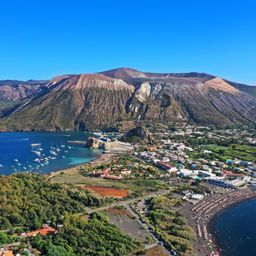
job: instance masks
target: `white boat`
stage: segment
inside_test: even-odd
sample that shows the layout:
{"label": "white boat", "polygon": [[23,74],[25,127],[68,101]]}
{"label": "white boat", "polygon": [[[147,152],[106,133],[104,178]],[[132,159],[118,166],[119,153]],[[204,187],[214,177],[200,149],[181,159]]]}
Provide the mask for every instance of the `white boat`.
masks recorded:
{"label": "white boat", "polygon": [[57,153],[55,151],[51,150],[50,149],[50,153],[53,155],[57,156]]}
{"label": "white boat", "polygon": [[31,146],[34,147],[40,147],[41,145],[41,143],[32,143]]}
{"label": "white boat", "polygon": [[32,152],[38,156],[41,156],[41,152],[37,150],[33,151]]}
{"label": "white boat", "polygon": [[4,167],[2,166],[4,165],[0,164],[0,168]]}
{"label": "white boat", "polygon": [[94,132],[93,134],[97,136],[102,136],[104,134],[101,132]]}

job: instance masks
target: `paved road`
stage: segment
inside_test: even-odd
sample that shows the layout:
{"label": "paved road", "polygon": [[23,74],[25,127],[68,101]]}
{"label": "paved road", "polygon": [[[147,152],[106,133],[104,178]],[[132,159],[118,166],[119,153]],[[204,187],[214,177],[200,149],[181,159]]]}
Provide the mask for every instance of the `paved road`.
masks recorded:
{"label": "paved road", "polygon": [[[140,218],[141,219],[139,214],[129,205],[125,205],[125,206],[129,212],[135,216],[138,221],[154,238],[157,243],[154,245],[159,244],[161,244],[166,253],[170,255],[176,255],[175,253],[165,241],[162,237],[161,237],[154,231],[154,227],[147,222],[141,222]],[[153,247],[155,247],[153,246],[151,247],[149,247],[149,249]]]}
{"label": "paved road", "polygon": [[[100,211],[104,210],[117,206],[125,206],[129,204],[133,203],[139,200],[145,200],[145,199],[153,197],[158,196],[164,195],[170,193],[170,190],[161,190],[163,191],[151,192],[149,193],[144,196],[139,197],[122,201],[117,202],[110,204],[109,205],[93,209],[87,207],[86,210],[88,214],[89,214]],[[81,213],[78,215],[82,215],[85,213]]]}
{"label": "paved road", "polygon": [[[155,233],[152,226],[147,223],[142,223],[140,219],[140,216],[131,208],[130,204],[134,203],[140,200],[146,200],[146,199],[167,194],[170,193],[170,190],[163,190],[155,192],[151,192],[143,196],[136,198],[126,200],[122,201],[116,202],[112,204],[94,209],[88,208],[86,209],[88,214],[90,214],[96,212],[101,211],[117,206],[123,206],[127,208],[127,209],[137,220],[149,233],[151,233],[154,238],[156,242],[153,244],[145,246],[145,249],[149,249],[159,244],[161,244],[165,250],[169,255],[174,255],[172,250],[169,248],[167,248],[165,241]],[[78,215],[82,215],[85,213],[82,213]]]}

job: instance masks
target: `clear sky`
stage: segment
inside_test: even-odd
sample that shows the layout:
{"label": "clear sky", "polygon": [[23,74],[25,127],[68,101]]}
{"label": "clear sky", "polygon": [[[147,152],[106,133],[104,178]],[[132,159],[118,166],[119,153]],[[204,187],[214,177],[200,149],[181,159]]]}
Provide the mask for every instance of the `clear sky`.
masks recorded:
{"label": "clear sky", "polygon": [[0,0],[0,79],[48,79],[57,75],[71,73],[85,73],[101,71],[118,67],[130,67],[144,71],[165,72],[187,72],[192,71],[205,72],[224,77],[234,81],[256,84],[256,0],[89,0]]}

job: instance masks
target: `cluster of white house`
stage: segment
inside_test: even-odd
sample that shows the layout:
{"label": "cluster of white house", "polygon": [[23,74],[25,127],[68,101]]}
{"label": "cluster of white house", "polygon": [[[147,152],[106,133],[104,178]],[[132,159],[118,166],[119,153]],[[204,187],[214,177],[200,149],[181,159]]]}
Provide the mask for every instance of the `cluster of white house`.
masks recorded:
{"label": "cluster of white house", "polygon": [[192,170],[186,169],[182,169],[178,171],[177,174],[180,177],[189,177],[195,179],[202,179],[208,181],[208,183],[215,185],[224,187],[229,188],[237,188],[246,185],[251,179],[251,177],[247,176],[243,176],[230,180],[227,179],[223,176],[220,177],[213,173],[205,171],[199,170]]}

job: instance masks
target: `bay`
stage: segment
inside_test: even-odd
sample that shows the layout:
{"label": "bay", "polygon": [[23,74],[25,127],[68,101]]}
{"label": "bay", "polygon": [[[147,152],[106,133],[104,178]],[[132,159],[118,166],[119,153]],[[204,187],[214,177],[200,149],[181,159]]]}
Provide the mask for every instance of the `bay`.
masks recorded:
{"label": "bay", "polygon": [[218,246],[222,251],[221,256],[255,256],[256,254],[256,203],[256,199],[252,199],[245,201],[241,202],[225,210],[221,213],[213,218],[212,223],[212,229]]}
{"label": "bay", "polygon": [[40,173],[46,173],[67,168],[94,160],[102,151],[97,150],[93,150],[80,145],[72,145],[67,141],[85,141],[90,134],[83,132],[4,132],[0,134],[0,174],[7,175],[16,172],[26,171]]}

